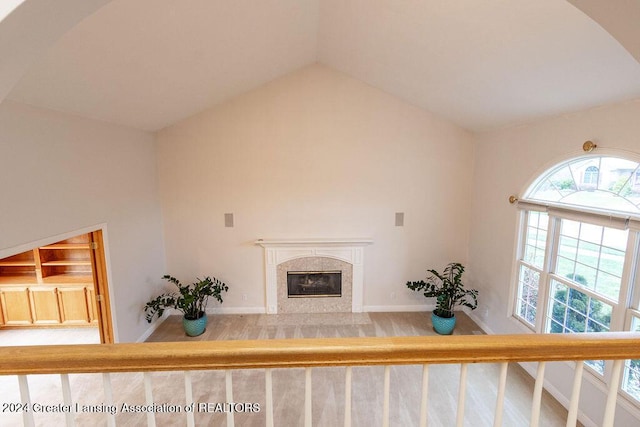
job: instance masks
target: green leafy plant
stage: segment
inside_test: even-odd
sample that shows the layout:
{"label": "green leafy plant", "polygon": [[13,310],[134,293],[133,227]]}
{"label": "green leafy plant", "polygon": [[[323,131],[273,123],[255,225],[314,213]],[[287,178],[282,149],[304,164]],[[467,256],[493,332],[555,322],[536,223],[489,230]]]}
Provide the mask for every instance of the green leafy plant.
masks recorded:
{"label": "green leafy plant", "polygon": [[189,320],[196,320],[204,315],[209,297],[212,297],[221,303],[223,302],[222,293],[228,291],[228,286],[217,279],[208,276],[202,279],[197,278],[195,283],[188,285],[183,285],[179,280],[172,276],[165,274],[162,278],[172,283],[178,288],[178,292],[165,293],[147,302],[144,308],[146,320],[150,323],[156,315],[160,318],[166,309],[172,308],[183,312],[185,318]]}
{"label": "green leafy plant", "polygon": [[436,297],[436,308],[434,312],[437,316],[449,318],[454,316],[454,308],[458,305],[467,307],[473,310],[477,307],[477,299],[478,291],[474,289],[465,289],[462,279],[462,275],[464,271],[464,266],[459,263],[450,263],[445,268],[442,274],[432,269],[427,271],[431,274],[424,280],[409,282],[406,284],[409,289],[422,293],[426,298]]}

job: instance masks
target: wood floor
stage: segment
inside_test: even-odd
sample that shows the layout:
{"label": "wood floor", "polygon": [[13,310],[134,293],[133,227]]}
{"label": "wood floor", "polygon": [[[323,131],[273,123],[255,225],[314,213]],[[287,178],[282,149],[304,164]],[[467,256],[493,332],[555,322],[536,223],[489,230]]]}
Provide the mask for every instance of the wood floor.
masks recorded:
{"label": "wood floor", "polygon": [[[185,336],[178,316],[169,317],[147,341],[186,341],[209,340],[424,335],[433,333],[428,313],[370,313],[365,314],[263,315],[211,315],[207,330],[202,336],[193,338]],[[469,366],[464,426],[492,426],[499,367],[493,364],[473,364]],[[341,426],[344,418],[344,368],[319,368],[313,370],[313,426]],[[390,420],[392,426],[418,426],[422,368],[417,365],[391,368]],[[358,367],[353,369],[353,396],[352,421],[354,426],[382,426],[382,396],[384,367]],[[429,398],[429,426],[455,426],[460,367],[457,365],[441,365],[430,367]],[[302,426],[304,418],[304,369],[273,371],[274,411],[277,426]],[[235,426],[265,426],[265,381],[263,370],[241,370],[233,372],[233,394],[235,402],[256,403],[262,408],[260,412],[235,414]],[[503,426],[527,426],[529,422],[533,381],[519,366],[510,364]],[[142,374],[138,373],[110,374],[117,408],[116,421],[119,426],[146,425],[146,413],[122,413],[122,404],[144,405],[145,400]],[[196,403],[226,403],[224,372],[200,371],[193,373],[193,398]],[[153,393],[156,404],[185,405],[184,379],[181,372],[152,373]],[[101,375],[70,375],[73,402],[80,404],[99,406],[105,402]],[[55,404],[63,402],[59,376],[45,375],[29,379],[33,402]],[[549,395],[544,393],[540,426],[565,426],[566,410]],[[196,425],[219,426],[226,425],[226,413],[196,411]],[[0,378],[0,402],[13,401],[19,397],[16,378]],[[156,413],[157,426],[186,426],[186,414]],[[80,412],[75,415],[77,425],[106,425],[105,414]],[[36,414],[36,425],[64,425],[64,414]],[[455,334],[481,333],[479,328],[466,316],[461,314]],[[0,426],[23,425],[20,414],[0,413]]]}

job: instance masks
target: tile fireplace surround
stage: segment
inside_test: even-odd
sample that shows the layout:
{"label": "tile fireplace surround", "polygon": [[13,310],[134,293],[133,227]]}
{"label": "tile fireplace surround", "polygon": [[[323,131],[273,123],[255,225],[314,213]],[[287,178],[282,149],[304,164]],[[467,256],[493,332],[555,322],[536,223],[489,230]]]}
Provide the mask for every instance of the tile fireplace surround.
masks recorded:
{"label": "tile fireplace surround", "polygon": [[[264,248],[265,264],[266,314],[287,313],[294,313],[351,312],[356,313],[362,312],[363,308],[364,264],[364,246],[372,244],[373,239],[355,238],[334,238],[330,239],[260,239],[254,242]],[[287,298],[286,283],[286,276],[287,270],[306,271],[313,271],[324,268],[329,269],[340,269],[343,273],[343,293],[341,297],[312,298]]]}

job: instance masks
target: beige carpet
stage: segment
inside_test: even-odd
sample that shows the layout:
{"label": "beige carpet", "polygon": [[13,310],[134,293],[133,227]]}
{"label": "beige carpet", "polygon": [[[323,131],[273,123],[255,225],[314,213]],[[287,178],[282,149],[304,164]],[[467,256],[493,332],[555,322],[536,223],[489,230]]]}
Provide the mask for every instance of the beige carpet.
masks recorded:
{"label": "beige carpet", "polygon": [[100,344],[100,335],[98,327],[66,328],[28,328],[22,329],[18,328],[12,329],[0,329],[0,347],[7,346],[53,345],[82,344]]}
{"label": "beige carpet", "polygon": [[[428,313],[371,313],[336,315],[219,315],[211,318],[206,333],[199,337],[191,338],[184,335],[179,317],[170,317],[158,328],[148,341],[181,341],[204,340],[380,336],[433,335]],[[344,368],[319,368],[313,370],[313,426],[341,426],[344,418]],[[465,426],[492,426],[499,366],[491,364],[473,365],[469,366],[465,416]],[[391,368],[390,418],[392,426],[418,426],[422,366],[403,366]],[[382,426],[383,367],[360,367],[353,369],[353,399],[352,420],[354,426]],[[455,424],[460,366],[456,365],[441,365],[430,367],[428,422],[430,426],[451,426]],[[273,370],[274,409],[276,426],[302,426],[304,419],[304,369]],[[193,373],[193,398],[202,410],[195,413],[196,425],[226,425],[226,413],[203,411],[219,409],[214,404],[226,402],[224,372],[201,371]],[[235,426],[265,426],[265,379],[263,370],[233,372],[233,401],[260,405],[261,412],[235,413]],[[518,365],[510,365],[503,426],[528,426],[533,383],[531,379]],[[117,411],[116,420],[118,426],[137,426],[146,424],[146,413],[122,413],[122,405],[145,405],[143,374],[111,374]],[[184,407],[185,395],[183,373],[152,373],[154,402],[158,405],[166,404]],[[72,400],[79,405],[94,405],[100,407],[105,401],[101,375],[71,375]],[[33,403],[57,405],[63,402],[59,376],[30,376]],[[540,426],[565,426],[566,411],[545,392]],[[17,381],[14,377],[0,378],[1,402],[19,402]],[[186,426],[186,414],[180,413],[156,413],[157,426]],[[76,425],[106,426],[105,414],[79,413],[75,415]],[[64,425],[64,413],[37,413],[35,417],[37,426]],[[467,316],[461,315],[455,334],[480,333],[478,328]],[[0,426],[22,425],[21,414],[2,412],[0,416]]]}

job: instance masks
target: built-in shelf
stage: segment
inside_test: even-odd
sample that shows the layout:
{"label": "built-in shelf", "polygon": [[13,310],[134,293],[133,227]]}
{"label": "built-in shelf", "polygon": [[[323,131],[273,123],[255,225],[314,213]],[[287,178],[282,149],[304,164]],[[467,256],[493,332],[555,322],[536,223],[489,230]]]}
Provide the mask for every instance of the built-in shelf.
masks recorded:
{"label": "built-in shelf", "polygon": [[36,263],[33,261],[0,261],[0,267],[35,267]]}
{"label": "built-in shelf", "polygon": [[67,266],[91,266],[91,262],[88,260],[57,260],[53,261],[50,261],[44,262],[43,261],[41,265],[46,267]]}
{"label": "built-in shelf", "polygon": [[90,249],[90,243],[59,243],[45,246],[38,248],[41,250],[62,250],[85,249]]}
{"label": "built-in shelf", "polygon": [[67,273],[65,274],[61,274],[49,276],[43,278],[42,282],[46,284],[81,284],[92,283],[93,279],[92,275],[89,274]]}
{"label": "built-in shelf", "polygon": [[75,326],[91,326],[97,323],[97,312],[92,271],[90,234],[84,234],[70,239],[39,247],[0,260],[0,327]]}

